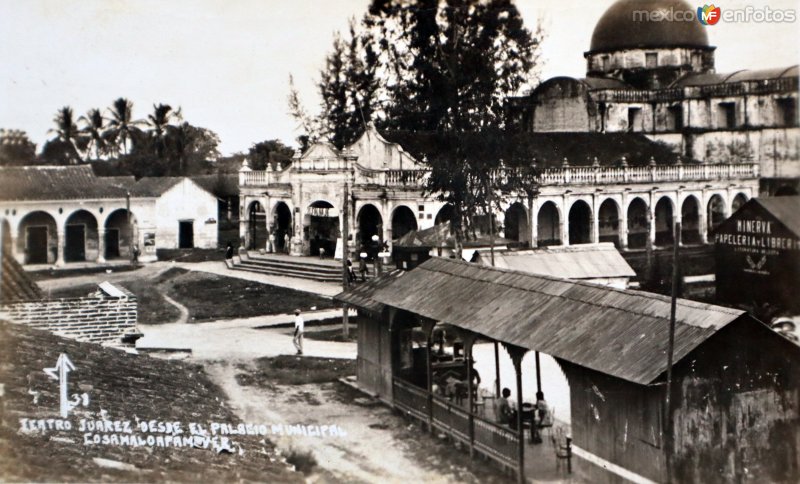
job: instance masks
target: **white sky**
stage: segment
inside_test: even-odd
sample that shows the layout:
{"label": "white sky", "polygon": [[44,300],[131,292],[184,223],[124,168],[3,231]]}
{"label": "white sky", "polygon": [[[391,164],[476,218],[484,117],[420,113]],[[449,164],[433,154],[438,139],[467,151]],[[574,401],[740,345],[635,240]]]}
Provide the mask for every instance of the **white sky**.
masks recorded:
{"label": "white sky", "polygon": [[[295,146],[295,124],[287,113],[288,75],[292,73],[308,111],[315,110],[319,102],[314,84],[335,30],[345,31],[350,16],[362,17],[369,0],[0,0],[0,127],[26,130],[39,149],[46,140],[56,110],[67,104],[79,115],[94,107],[107,108],[116,97],[127,97],[134,102],[134,117],[141,119],[151,112],[153,103],[163,102],[183,109],[184,118],[193,124],[211,129],[220,135],[222,154],[246,150],[252,143],[275,137]],[[587,50],[595,23],[613,0],[516,0],[529,28],[541,16],[548,35],[543,45],[543,79],[557,75],[583,76],[585,66],[582,53]],[[790,24],[721,23],[707,27],[711,44],[716,46],[717,71],[788,66],[799,62],[800,20]],[[767,2],[728,0],[717,3],[723,10],[748,6],[763,7]],[[770,0],[770,9],[796,9],[800,18],[799,0]]]}

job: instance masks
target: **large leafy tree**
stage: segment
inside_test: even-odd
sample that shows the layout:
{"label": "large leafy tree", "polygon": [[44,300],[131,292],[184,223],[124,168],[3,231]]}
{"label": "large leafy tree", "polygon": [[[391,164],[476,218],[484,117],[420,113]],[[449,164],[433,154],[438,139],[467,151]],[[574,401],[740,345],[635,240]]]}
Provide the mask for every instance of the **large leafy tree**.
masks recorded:
{"label": "large leafy tree", "polygon": [[530,162],[507,150],[509,139],[504,130],[504,100],[535,81],[538,74],[539,48],[543,32],[528,30],[512,0],[373,0],[363,24],[377,46],[379,75],[385,82],[377,98],[383,100],[379,125],[387,129],[433,134],[438,149],[425,158],[431,170],[427,186],[429,193],[453,205],[455,216],[452,222],[459,250],[462,241],[474,232],[473,221],[477,215],[495,212],[510,194],[529,196],[536,191],[535,171]]}
{"label": "large leafy tree", "polygon": [[387,81],[386,125],[393,128],[441,132],[475,130],[503,126],[503,103],[506,96],[513,94],[535,77],[541,32],[531,33],[524,25],[521,15],[511,0],[373,0],[365,22],[380,47],[382,75]]}
{"label": "large leafy tree", "polygon": [[0,166],[7,166],[28,165],[36,163],[36,145],[29,138],[25,131],[13,129],[0,129]]}
{"label": "large leafy tree", "polygon": [[355,141],[364,130],[366,124],[372,120],[375,107],[378,85],[376,76],[377,66],[377,57],[371,37],[365,33],[357,34],[355,23],[351,20],[348,39],[344,39],[337,33],[334,38],[333,50],[328,56],[318,85],[322,101],[321,123],[325,135],[337,148],[341,148]]}
{"label": "large leafy tree", "polygon": [[129,154],[131,145],[136,138],[139,132],[138,126],[141,125],[141,121],[133,119],[133,105],[132,101],[122,97],[115,100],[112,104],[110,111],[111,116],[108,123],[108,128],[106,133],[109,138],[116,153]]}
{"label": "large leafy tree", "polygon": [[249,150],[248,157],[251,168],[255,170],[262,170],[266,169],[267,165],[274,169],[286,167],[289,163],[293,154],[293,150],[278,140],[274,139],[255,143]]}

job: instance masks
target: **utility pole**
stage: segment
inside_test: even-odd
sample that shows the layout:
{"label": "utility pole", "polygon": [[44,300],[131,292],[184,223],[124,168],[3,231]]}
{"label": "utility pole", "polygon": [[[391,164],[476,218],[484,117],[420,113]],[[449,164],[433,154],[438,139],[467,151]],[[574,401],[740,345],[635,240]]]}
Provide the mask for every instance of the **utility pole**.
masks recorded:
{"label": "utility pole", "polygon": [[[349,194],[347,181],[345,182],[343,191],[342,216],[342,278],[343,290],[346,291],[349,286],[349,278],[350,272],[347,263],[349,259],[348,238],[349,240]],[[346,340],[349,336],[348,308],[347,304],[343,304],[343,314],[342,318],[343,326],[343,335]]]}
{"label": "utility pole", "polygon": [[130,234],[130,262],[132,266],[134,263],[136,246],[134,233],[131,214],[130,207],[130,191],[126,191],[126,208],[127,222]]}
{"label": "utility pole", "polygon": [[665,414],[663,419],[665,432],[665,445],[666,481],[669,484],[672,482],[672,466],[673,428],[671,420],[672,363],[673,365],[674,338],[676,323],[676,308],[680,274],[679,267],[679,242],[681,239],[681,222],[675,222],[674,227],[673,256],[673,267],[671,297],[669,336],[667,356],[667,374],[665,404]]}

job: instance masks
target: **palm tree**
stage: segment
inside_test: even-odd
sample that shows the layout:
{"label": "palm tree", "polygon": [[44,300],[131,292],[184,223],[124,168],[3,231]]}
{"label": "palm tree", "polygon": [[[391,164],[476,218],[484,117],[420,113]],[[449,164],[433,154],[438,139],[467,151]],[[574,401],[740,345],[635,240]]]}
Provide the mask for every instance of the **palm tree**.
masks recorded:
{"label": "palm tree", "polygon": [[116,144],[118,151],[120,146],[124,154],[128,154],[129,150],[128,143],[132,138],[134,132],[141,121],[132,119],[132,114],[133,102],[124,98],[118,98],[112,103],[111,112],[111,117],[108,124],[108,132]]}
{"label": "palm tree", "polygon": [[71,162],[81,160],[78,154],[77,145],[81,140],[80,132],[75,121],[73,111],[71,107],[65,106],[58,110],[53,120],[57,127],[48,131],[58,135],[55,140],[64,146],[65,150],[68,154]]}
{"label": "palm tree", "polygon": [[147,123],[151,128],[151,135],[154,141],[157,157],[162,158],[166,147],[167,131],[171,121],[175,119],[179,121],[182,119],[180,107],[177,111],[172,110],[171,106],[164,104],[153,105],[154,110],[152,114],[148,115]]}
{"label": "palm tree", "polygon": [[105,120],[100,110],[95,108],[89,110],[85,116],[82,116],[77,120],[85,124],[81,130],[81,132],[87,139],[86,153],[88,158],[91,148],[94,148],[95,154],[95,159],[100,159],[101,155],[105,153],[107,149],[107,142],[103,135],[106,128]]}

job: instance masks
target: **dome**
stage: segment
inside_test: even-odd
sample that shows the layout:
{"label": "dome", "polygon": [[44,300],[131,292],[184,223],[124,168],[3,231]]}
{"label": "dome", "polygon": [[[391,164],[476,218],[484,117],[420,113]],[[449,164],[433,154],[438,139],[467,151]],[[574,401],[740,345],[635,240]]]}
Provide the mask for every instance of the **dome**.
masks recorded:
{"label": "dome", "polygon": [[[592,35],[590,52],[598,52],[634,48],[663,48],[684,47],[709,48],[707,33],[704,26],[696,19],[696,8],[681,0],[619,0],[610,7],[599,20]],[[662,15],[677,12],[686,12],[690,19],[680,21],[662,17],[658,21],[648,20],[646,16],[640,20],[634,20],[635,11],[653,12],[660,11]]]}

